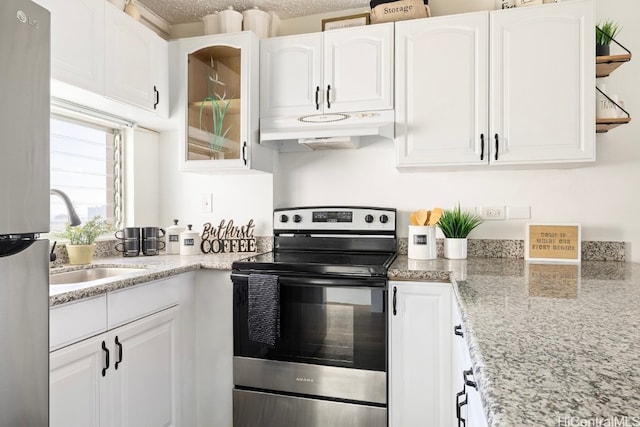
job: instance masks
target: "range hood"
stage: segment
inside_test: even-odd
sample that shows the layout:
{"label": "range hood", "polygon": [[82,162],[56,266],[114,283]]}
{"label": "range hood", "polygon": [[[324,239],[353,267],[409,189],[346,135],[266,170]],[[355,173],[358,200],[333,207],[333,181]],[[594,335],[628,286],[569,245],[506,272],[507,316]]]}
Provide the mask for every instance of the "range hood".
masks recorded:
{"label": "range hood", "polygon": [[262,145],[281,151],[304,151],[320,149],[351,148],[358,148],[360,137],[377,136],[394,139],[394,110],[384,110],[382,111],[367,111],[348,113],[331,113],[292,117],[261,118],[260,125],[260,141]]}

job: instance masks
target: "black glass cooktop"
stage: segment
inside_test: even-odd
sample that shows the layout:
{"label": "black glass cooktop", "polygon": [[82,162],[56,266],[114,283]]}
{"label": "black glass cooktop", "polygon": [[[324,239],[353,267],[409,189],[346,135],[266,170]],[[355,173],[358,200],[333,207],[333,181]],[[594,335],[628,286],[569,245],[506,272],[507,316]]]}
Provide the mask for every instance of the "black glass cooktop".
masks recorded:
{"label": "black glass cooktop", "polygon": [[395,253],[368,253],[346,252],[298,251],[276,251],[257,255],[236,261],[232,265],[233,270],[247,272],[261,272],[297,274],[309,273],[323,275],[345,275],[365,277],[386,277],[387,270],[395,258]]}

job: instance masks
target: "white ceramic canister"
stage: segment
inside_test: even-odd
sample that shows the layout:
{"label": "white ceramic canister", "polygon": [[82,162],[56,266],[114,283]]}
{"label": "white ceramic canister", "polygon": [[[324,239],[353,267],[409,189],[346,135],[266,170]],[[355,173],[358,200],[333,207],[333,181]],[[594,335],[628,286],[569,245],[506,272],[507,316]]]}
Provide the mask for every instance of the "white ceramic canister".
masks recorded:
{"label": "white ceramic canister", "polygon": [[243,26],[244,30],[252,31],[260,38],[265,38],[269,37],[271,17],[269,13],[261,10],[256,6],[252,9],[249,9],[242,12],[243,18]]}
{"label": "white ceramic canister", "polygon": [[180,234],[186,229],[183,227],[178,225],[179,220],[173,219],[173,225],[166,228],[166,239],[165,237],[166,245],[166,254],[172,255],[176,255],[180,254],[180,245],[181,247],[180,238]]}
{"label": "white ceramic canister", "polygon": [[211,35],[220,33],[220,21],[219,14],[217,11],[212,14],[207,15],[203,17],[204,31],[204,35]]}
{"label": "white ceramic canister", "polygon": [[225,10],[223,10],[218,13],[219,19],[219,27],[220,33],[229,33],[238,32],[242,31],[242,25],[243,15],[239,12],[234,10],[232,6],[230,6]]}
{"label": "white ceramic canister", "polygon": [[180,255],[201,255],[200,242],[200,234],[196,231],[192,230],[192,225],[191,224],[187,225],[188,230],[183,231],[180,235]]}
{"label": "white ceramic canister", "polygon": [[413,259],[424,260],[437,259],[436,234],[435,226],[419,226],[409,225],[408,248],[408,258]]}

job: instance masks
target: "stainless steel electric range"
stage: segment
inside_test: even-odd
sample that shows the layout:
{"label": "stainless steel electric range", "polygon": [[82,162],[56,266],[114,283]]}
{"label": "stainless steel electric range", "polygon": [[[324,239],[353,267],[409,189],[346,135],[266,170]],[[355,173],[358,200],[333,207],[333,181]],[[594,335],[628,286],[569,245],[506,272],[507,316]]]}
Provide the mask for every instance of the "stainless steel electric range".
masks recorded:
{"label": "stainless steel electric range", "polygon": [[274,211],[274,248],[272,252],[233,262],[232,278],[234,290],[234,427],[301,427],[381,427],[387,425],[387,271],[396,256],[396,209],[365,207],[321,206],[280,209]]}

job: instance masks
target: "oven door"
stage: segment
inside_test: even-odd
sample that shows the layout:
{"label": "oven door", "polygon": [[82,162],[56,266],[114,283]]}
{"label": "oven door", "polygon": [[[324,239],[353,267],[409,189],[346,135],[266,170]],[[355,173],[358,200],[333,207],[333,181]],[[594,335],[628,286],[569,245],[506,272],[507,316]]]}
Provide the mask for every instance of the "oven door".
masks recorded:
{"label": "oven door", "polygon": [[[370,279],[278,276],[277,294],[251,295],[260,291],[260,283],[249,284],[249,275],[233,272],[232,277],[234,289],[234,384],[240,387],[387,405],[387,317],[385,312],[387,292],[386,279]],[[273,288],[274,283],[266,283]]]}

